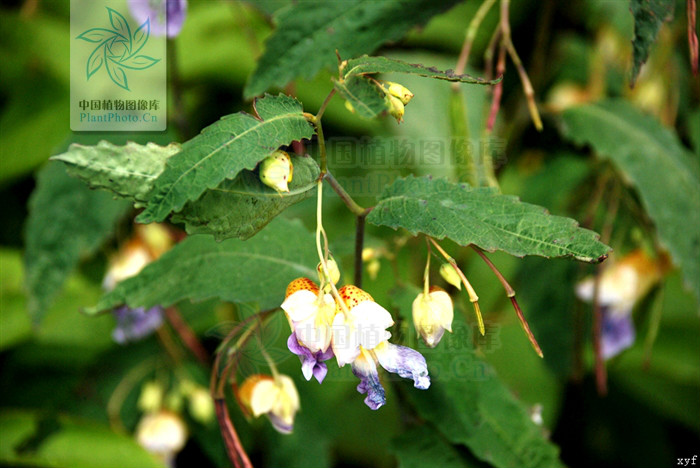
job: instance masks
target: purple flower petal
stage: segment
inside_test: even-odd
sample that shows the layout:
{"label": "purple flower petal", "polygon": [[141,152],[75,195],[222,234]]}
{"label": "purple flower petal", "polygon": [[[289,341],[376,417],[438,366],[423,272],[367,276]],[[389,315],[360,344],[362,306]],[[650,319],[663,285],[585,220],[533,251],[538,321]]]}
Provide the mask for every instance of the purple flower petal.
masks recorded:
{"label": "purple flower petal", "polygon": [[375,349],[375,354],[381,366],[389,372],[395,373],[404,378],[411,378],[414,382],[414,388],[427,389],[430,385],[430,378],[428,374],[427,364],[425,359],[419,352],[407,347],[396,345],[386,342]]}
{"label": "purple flower petal", "polygon": [[286,424],[283,420],[271,412],[266,414],[267,415],[271,423],[275,429],[279,432],[283,434],[290,434],[293,430],[293,425]]}
{"label": "purple flower petal", "polygon": [[187,0],[129,0],[128,4],[132,15],[140,24],[150,19],[151,34],[155,36],[161,36],[166,35],[171,38],[175,37],[180,33],[185,19],[187,7]]}
{"label": "purple flower petal", "polygon": [[113,331],[112,336],[115,342],[122,344],[139,340],[149,335],[163,323],[163,309],[159,306],[153,307],[148,310],[142,307],[136,308],[131,308],[126,306],[122,306],[113,310],[113,314],[117,322],[117,326]]}
{"label": "purple flower petal", "polygon": [[613,313],[606,307],[602,307],[602,318],[601,353],[604,359],[609,359],[617,355],[634,344],[635,338],[635,328],[630,314]]}
{"label": "purple flower petal", "polygon": [[378,372],[373,360],[365,358],[363,354],[352,363],[352,368],[353,374],[361,380],[357,387],[357,391],[362,394],[368,394],[364,400],[365,404],[372,410],[377,410],[386,403],[385,391],[379,380]]}
{"label": "purple flower petal", "polygon": [[321,384],[327,373],[327,366],[323,361],[331,359],[334,355],[332,349],[330,348],[324,352],[320,351],[313,353],[307,348],[299,343],[295,333],[292,333],[288,339],[288,347],[291,352],[299,356],[302,364],[302,373],[308,382],[313,376]]}

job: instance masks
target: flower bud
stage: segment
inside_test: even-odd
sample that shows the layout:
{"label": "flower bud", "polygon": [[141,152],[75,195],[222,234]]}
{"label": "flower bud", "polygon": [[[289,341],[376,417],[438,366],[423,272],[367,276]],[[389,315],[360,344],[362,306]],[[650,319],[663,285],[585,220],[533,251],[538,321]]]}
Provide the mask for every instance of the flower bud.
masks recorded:
{"label": "flower bud", "polygon": [[203,424],[207,424],[213,420],[215,412],[214,404],[211,396],[205,387],[197,386],[190,393],[188,396],[188,410],[193,419]]}
{"label": "flower bud", "polygon": [[151,224],[137,225],[135,229],[138,236],[142,239],[152,256],[154,260],[159,258],[164,253],[170,249],[173,245],[173,238],[169,230],[164,225],[156,223],[149,223]]}
{"label": "flower bud", "polygon": [[321,283],[325,283],[329,279],[333,284],[337,284],[340,279],[340,272],[337,264],[335,260],[330,256],[327,261],[328,270],[328,277],[327,279],[323,267],[323,265],[320,261],[317,266],[317,270]]}
{"label": "flower bud", "polygon": [[345,101],[345,107],[349,112],[354,113],[355,113],[355,111],[354,107],[350,101]]}
{"label": "flower bud", "polygon": [[298,393],[292,379],[285,375],[279,375],[277,379],[264,375],[256,374],[247,378],[239,390],[239,399],[246,409],[255,417],[265,414],[269,419],[275,429],[281,433],[292,433],[294,418],[300,406]]}
{"label": "flower bud", "polygon": [[381,263],[378,259],[374,258],[374,259],[370,260],[367,266],[367,271],[369,276],[372,280],[376,279],[376,278],[381,267]]}
{"label": "flower bud", "polygon": [[404,105],[400,99],[392,95],[387,94],[386,99],[389,113],[396,119],[399,124],[403,121],[404,109]]}
{"label": "flower bud", "polygon": [[401,101],[403,105],[407,105],[414,96],[407,88],[400,84],[392,82],[385,82],[388,86],[388,93],[393,96],[397,98]]}
{"label": "flower bud", "polygon": [[455,269],[451,264],[447,263],[443,263],[440,268],[439,272],[443,279],[448,283],[461,290],[461,279],[459,275]]}
{"label": "flower bud", "polygon": [[187,428],[181,417],[172,412],[165,410],[147,414],[140,420],[136,429],[136,438],[139,444],[150,452],[162,457],[167,461],[172,459],[176,453],[180,451],[184,446],[187,439]]}
{"label": "flower bud", "polygon": [[281,150],[277,150],[260,163],[259,176],[261,181],[266,185],[280,192],[289,192],[288,182],[291,182],[293,174],[293,165],[290,156],[285,152]]}
{"label": "flower bud", "polygon": [[452,332],[451,326],[453,318],[453,305],[450,297],[445,291],[440,288],[433,286],[428,294],[420,293],[413,302],[412,311],[414,324],[415,328],[429,347],[435,347],[441,339],[445,330]]}
{"label": "flower bud", "polygon": [[137,404],[137,407],[144,412],[156,412],[161,409],[163,401],[163,389],[159,383],[154,380],[143,385]]}

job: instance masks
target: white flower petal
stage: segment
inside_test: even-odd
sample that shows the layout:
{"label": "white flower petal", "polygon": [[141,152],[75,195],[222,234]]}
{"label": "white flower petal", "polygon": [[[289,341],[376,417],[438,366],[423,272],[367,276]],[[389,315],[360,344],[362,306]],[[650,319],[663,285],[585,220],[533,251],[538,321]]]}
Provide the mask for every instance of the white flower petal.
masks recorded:
{"label": "white flower petal", "polygon": [[317,312],[318,306],[317,302],[318,296],[309,290],[299,290],[288,296],[281,305],[282,308],[293,322],[298,322],[308,318]]}

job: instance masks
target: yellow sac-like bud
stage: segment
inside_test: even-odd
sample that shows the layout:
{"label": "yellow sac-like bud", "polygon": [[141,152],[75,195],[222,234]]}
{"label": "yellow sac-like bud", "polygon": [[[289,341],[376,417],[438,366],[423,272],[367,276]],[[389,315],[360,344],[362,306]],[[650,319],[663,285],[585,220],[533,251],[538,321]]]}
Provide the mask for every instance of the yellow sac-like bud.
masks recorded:
{"label": "yellow sac-like bud", "polygon": [[412,312],[415,329],[420,335],[429,347],[435,347],[441,339],[445,330],[452,332],[451,326],[454,314],[453,309],[453,305],[450,297],[443,289],[436,287],[431,287],[430,291],[427,295],[420,293],[413,302]]}
{"label": "yellow sac-like bud", "polygon": [[404,86],[400,84],[392,82],[385,82],[388,86],[388,93],[393,96],[397,97],[402,103],[403,105],[407,105],[414,96],[414,94]]}
{"label": "yellow sac-like bud", "polygon": [[280,192],[289,192],[288,183],[291,182],[293,174],[293,165],[290,156],[285,152],[281,150],[277,150],[260,163],[259,174],[260,180],[266,185]]}
{"label": "yellow sac-like bud", "polygon": [[203,424],[207,424],[213,420],[215,413],[214,403],[210,394],[204,387],[198,386],[188,394],[188,409],[190,414],[194,420]]}
{"label": "yellow sac-like bud", "polygon": [[354,107],[349,101],[345,101],[345,107],[349,112],[354,113],[355,113],[355,111]]}
{"label": "yellow sac-like bud", "polygon": [[362,251],[362,260],[363,262],[367,262],[377,257],[378,253],[376,249],[371,247],[365,247]]}
{"label": "yellow sac-like bud", "polygon": [[[336,262],[330,255],[327,261],[328,270],[328,275],[329,279],[333,284],[337,284],[340,279],[340,272],[338,266]],[[323,265],[320,261],[317,266],[317,270],[321,283],[325,282],[327,278],[323,268]]]}
{"label": "yellow sac-like bud", "polygon": [[163,401],[163,387],[156,381],[152,381],[144,384],[141,390],[137,404],[137,407],[144,412],[155,412],[161,409]]}
{"label": "yellow sac-like bud", "polygon": [[381,263],[378,259],[374,258],[374,259],[370,260],[367,266],[367,271],[369,275],[372,280],[376,279],[376,278],[381,267]]}
{"label": "yellow sac-like bud", "polygon": [[143,241],[153,257],[154,260],[158,258],[173,246],[173,238],[169,230],[164,225],[156,223],[149,223],[151,224],[140,225],[136,225],[136,233]]}
{"label": "yellow sac-like bud", "polygon": [[170,459],[183,448],[187,439],[187,428],[183,420],[175,413],[168,411],[158,411],[158,412],[146,414],[140,421],[136,429],[136,438],[139,444],[149,451],[166,459]]}
{"label": "yellow sac-like bud", "polygon": [[404,109],[404,105],[400,99],[392,95],[387,94],[386,99],[389,113],[396,119],[399,124],[403,121]]}
{"label": "yellow sac-like bud", "polygon": [[254,375],[245,380],[239,391],[239,399],[249,412],[256,417],[264,414],[268,416],[275,429],[282,433],[289,433],[293,430],[294,417],[300,406],[298,393],[292,379],[285,375],[280,375],[275,379],[269,376],[261,375]]}
{"label": "yellow sac-like bud", "polygon": [[461,290],[461,279],[459,275],[455,269],[451,264],[447,263],[443,263],[440,268],[439,272],[443,279],[448,283]]}

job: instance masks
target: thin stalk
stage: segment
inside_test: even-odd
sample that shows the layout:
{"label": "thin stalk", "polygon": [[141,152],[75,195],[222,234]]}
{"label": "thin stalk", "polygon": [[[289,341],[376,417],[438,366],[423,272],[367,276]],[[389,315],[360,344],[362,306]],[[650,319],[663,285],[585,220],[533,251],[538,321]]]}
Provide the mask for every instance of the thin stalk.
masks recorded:
{"label": "thin stalk", "polygon": [[423,293],[425,298],[427,298],[429,294],[429,283],[430,261],[432,253],[431,250],[430,243],[426,237],[427,252],[427,256],[426,265],[424,270],[423,281],[423,289],[424,289]]}
{"label": "thin stalk", "polygon": [[324,175],[324,179],[327,180],[332,189],[337,193],[346,206],[354,215],[359,216],[366,216],[371,210],[371,208],[365,208],[356,203],[329,171]]}
{"label": "thin stalk", "polygon": [[178,132],[183,140],[189,136],[189,126],[184,108],[184,105],[177,53],[176,41],[173,39],[167,39],[167,53],[170,83],[172,88],[174,109],[174,122]]}
{"label": "thin stalk", "polygon": [[594,286],[593,295],[594,299],[593,308],[593,339],[596,383],[598,394],[602,396],[607,394],[607,372],[604,360],[602,354],[602,345],[601,341],[602,329],[602,308],[599,300],[600,282],[602,274],[602,268],[599,264],[596,268],[596,272],[594,280]]}
{"label": "thin stalk", "polygon": [[122,406],[125,400],[134,387],[139,382],[156,367],[158,360],[154,358],[142,362],[130,370],[117,386],[110,396],[106,408],[110,424],[115,431],[126,431],[122,423],[120,414]]}
{"label": "thin stalk", "polygon": [[165,309],[165,316],[168,322],[180,338],[183,343],[202,364],[207,365],[210,363],[210,357],[203,345],[201,343],[196,335],[175,307],[169,307]]}
{"label": "thin stalk", "polygon": [[225,399],[218,397],[215,401],[216,414],[229,459],[233,464],[235,468],[252,468],[252,464],[240,441],[234,425],[230,417]]}
{"label": "thin stalk", "polygon": [[[485,0],[480,6],[476,13],[470,22],[465,36],[465,40],[462,47],[455,69],[455,74],[463,74],[465,68],[478,30],[486,15],[495,3],[496,0]],[[457,82],[453,86],[454,87],[458,86]]]}
{"label": "thin stalk", "polygon": [[482,250],[474,245],[471,245],[472,249],[477,252],[477,253],[497,277],[501,283],[516,312],[518,318],[522,327],[535,351],[539,357],[543,358],[543,353],[538,343],[530,329],[529,325],[515,297],[515,291],[497,268],[483,252]]}
{"label": "thin stalk", "polygon": [[363,269],[362,254],[364,247],[364,240],[365,224],[366,214],[356,216],[356,231],[355,240],[354,263],[354,283],[358,288],[362,288],[363,276]]}
{"label": "thin stalk", "polygon": [[478,296],[466,277],[453,258],[432,238],[428,237],[429,241],[434,245],[447,262],[451,264],[460,277],[469,296],[469,299],[474,308],[477,319],[480,332],[482,336],[485,335],[485,327],[484,323],[478,302]]}
{"label": "thin stalk", "polygon": [[[493,94],[491,106],[486,126],[487,134],[491,134],[495,125],[496,118],[499,111],[503,90],[503,80],[500,80],[493,88]],[[496,75],[501,76],[505,73],[506,65],[505,56],[506,58],[506,47],[502,40],[499,49],[498,61],[496,67]]]}
{"label": "thin stalk", "polygon": [[660,324],[663,314],[663,305],[664,291],[663,284],[657,296],[656,301],[652,309],[652,313],[650,319],[650,325],[645,339],[644,348],[644,357],[642,366],[645,370],[649,369],[651,363],[652,351],[655,342],[658,335]]}
{"label": "thin stalk", "polygon": [[687,12],[687,30],[690,58],[691,68],[694,75],[697,76],[699,72],[699,47],[698,38],[696,32],[696,13],[697,9],[696,0],[686,0]]}

